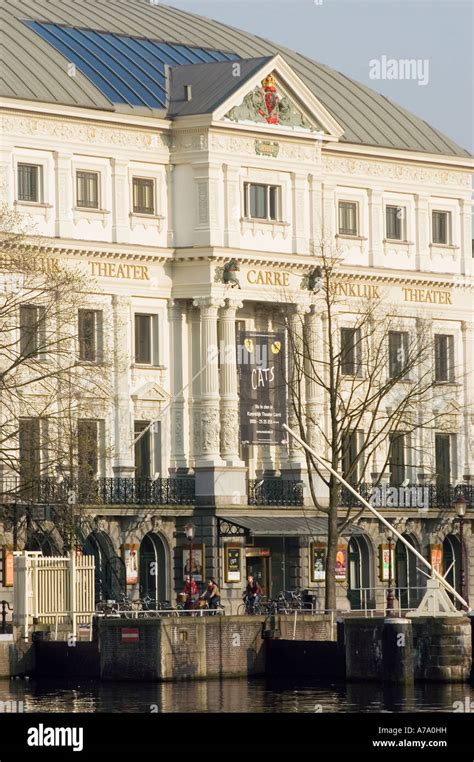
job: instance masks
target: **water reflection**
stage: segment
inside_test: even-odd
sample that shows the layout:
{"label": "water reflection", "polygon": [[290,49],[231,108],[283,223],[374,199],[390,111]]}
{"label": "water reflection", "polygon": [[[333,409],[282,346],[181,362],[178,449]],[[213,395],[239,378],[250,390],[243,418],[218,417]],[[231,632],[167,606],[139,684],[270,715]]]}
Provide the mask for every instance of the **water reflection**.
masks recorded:
{"label": "water reflection", "polygon": [[312,683],[304,684],[261,679],[257,680],[237,679],[173,683],[105,683],[97,681],[63,682],[42,679],[37,681],[0,680],[0,701],[23,701],[25,712],[141,712],[262,712],[281,713],[304,712],[357,712],[452,711],[454,702],[458,701],[468,705],[467,697],[474,707],[474,688],[464,684],[418,684],[410,686],[401,686],[366,683]]}

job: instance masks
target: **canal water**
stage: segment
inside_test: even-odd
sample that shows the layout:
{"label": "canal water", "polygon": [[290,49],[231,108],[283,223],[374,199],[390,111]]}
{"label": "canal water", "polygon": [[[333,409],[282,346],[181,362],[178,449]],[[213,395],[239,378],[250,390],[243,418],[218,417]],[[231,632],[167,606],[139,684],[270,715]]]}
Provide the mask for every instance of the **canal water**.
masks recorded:
{"label": "canal water", "polygon": [[111,713],[212,712],[306,713],[317,712],[339,713],[348,712],[419,712],[455,711],[474,712],[474,687],[464,684],[418,684],[408,687],[367,683],[293,683],[260,679],[233,679],[171,683],[106,683],[95,680],[65,681],[12,679],[0,681],[0,701],[12,700],[23,703],[23,712]]}

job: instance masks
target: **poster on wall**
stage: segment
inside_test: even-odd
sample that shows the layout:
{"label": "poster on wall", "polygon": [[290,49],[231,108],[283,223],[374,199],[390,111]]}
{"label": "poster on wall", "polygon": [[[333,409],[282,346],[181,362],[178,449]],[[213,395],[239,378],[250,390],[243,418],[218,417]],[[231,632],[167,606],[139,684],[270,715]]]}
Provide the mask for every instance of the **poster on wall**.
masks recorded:
{"label": "poster on wall", "polygon": [[224,559],[225,581],[227,583],[241,583],[241,570],[242,548],[239,546],[226,545],[224,549]]}
{"label": "poster on wall", "polygon": [[14,582],[13,566],[14,558],[12,549],[4,545],[3,550],[3,587],[9,587],[13,586]]}
{"label": "poster on wall", "polygon": [[379,547],[379,577],[381,581],[389,581],[390,571],[391,568],[391,577],[394,578],[395,568],[394,562],[395,560],[395,549],[393,545],[385,544],[381,544]]}
{"label": "poster on wall", "polygon": [[440,544],[434,544],[430,546],[430,562],[433,567],[439,574],[443,575],[443,546]]}
{"label": "poster on wall", "polygon": [[183,580],[185,580],[188,575],[191,574],[196,582],[203,582],[205,578],[205,546],[202,544],[193,544],[192,551],[192,567],[191,564],[191,555],[189,547],[183,548]]}
{"label": "poster on wall", "polygon": [[337,551],[336,556],[335,579],[339,581],[346,580],[347,574],[347,546],[343,545],[339,545]]}
{"label": "poster on wall", "polygon": [[132,585],[138,583],[138,544],[126,544],[124,547],[124,559],[126,574],[126,585]]}
{"label": "poster on wall", "polygon": [[326,576],[325,568],[326,564],[326,545],[319,543],[311,543],[310,555],[311,571],[311,582],[325,581]]}
{"label": "poster on wall", "polygon": [[238,331],[237,340],[237,365],[239,377],[240,417],[240,433],[242,445],[261,444],[272,445],[285,443],[287,438],[282,426],[286,421],[287,414],[286,363],[286,352],[285,333],[278,332]]}

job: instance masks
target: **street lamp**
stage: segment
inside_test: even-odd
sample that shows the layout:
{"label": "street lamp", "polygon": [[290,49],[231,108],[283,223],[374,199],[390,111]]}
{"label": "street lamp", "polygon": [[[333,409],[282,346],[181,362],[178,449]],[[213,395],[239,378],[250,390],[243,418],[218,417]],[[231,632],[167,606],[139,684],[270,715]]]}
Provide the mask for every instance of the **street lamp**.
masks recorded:
{"label": "street lamp", "polygon": [[392,571],[392,532],[389,530],[387,530],[388,550],[389,554],[388,563],[388,583],[387,598],[386,613],[387,617],[395,617],[394,607],[395,601],[393,586]]}
{"label": "street lamp", "polygon": [[453,506],[459,521],[460,533],[460,592],[461,596],[468,602],[465,576],[464,553],[463,528],[464,527],[466,510],[469,504],[463,494],[459,493],[455,497],[452,503]]}
{"label": "street lamp", "polygon": [[195,536],[196,527],[191,521],[184,526],[184,531],[187,539],[188,539],[190,548],[189,553],[189,575],[190,579],[189,590],[189,607],[191,607],[192,598],[193,568],[193,560],[192,556],[193,546],[193,540]]}

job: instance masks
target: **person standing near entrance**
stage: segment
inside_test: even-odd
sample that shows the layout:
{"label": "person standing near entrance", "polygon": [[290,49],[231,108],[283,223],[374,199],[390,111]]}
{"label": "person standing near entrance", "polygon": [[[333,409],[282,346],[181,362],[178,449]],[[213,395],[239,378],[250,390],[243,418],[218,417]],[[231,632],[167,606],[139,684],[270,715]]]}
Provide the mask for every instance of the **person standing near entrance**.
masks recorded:
{"label": "person standing near entrance", "polygon": [[262,588],[252,575],[249,575],[247,579],[247,584],[245,592],[243,598],[247,605],[249,612],[252,613],[255,611],[255,608],[259,601],[262,594]]}

